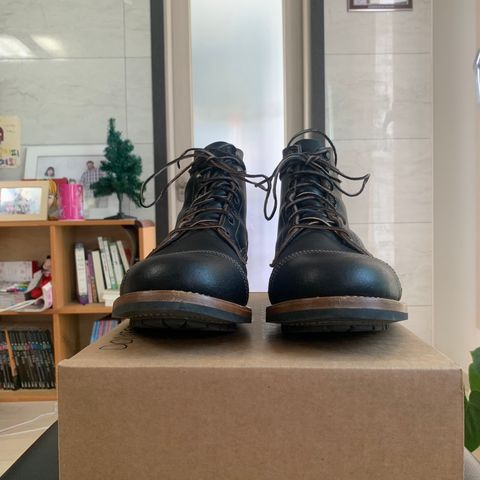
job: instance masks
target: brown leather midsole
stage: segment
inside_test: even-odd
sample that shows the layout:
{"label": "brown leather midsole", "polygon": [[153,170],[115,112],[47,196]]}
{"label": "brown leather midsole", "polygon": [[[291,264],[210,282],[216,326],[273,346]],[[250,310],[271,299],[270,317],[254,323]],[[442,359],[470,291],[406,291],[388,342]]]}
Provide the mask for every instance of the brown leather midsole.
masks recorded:
{"label": "brown leather midsole", "polygon": [[115,300],[113,308],[145,302],[158,302],[181,303],[198,305],[227,312],[247,318],[251,318],[251,309],[247,307],[224,300],[196,293],[170,290],[153,290],[151,291],[144,291],[127,293]]}
{"label": "brown leather midsole", "polygon": [[361,309],[384,310],[407,313],[407,305],[398,301],[394,300],[370,297],[350,296],[337,296],[333,297],[319,297],[291,300],[278,303],[267,307],[268,314],[278,314],[299,311],[329,309]]}

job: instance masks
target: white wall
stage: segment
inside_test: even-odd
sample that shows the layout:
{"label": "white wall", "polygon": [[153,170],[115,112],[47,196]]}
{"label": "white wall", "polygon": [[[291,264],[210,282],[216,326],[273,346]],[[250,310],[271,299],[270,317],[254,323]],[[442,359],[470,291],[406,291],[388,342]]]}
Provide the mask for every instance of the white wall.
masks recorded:
{"label": "white wall", "polygon": [[[153,170],[153,161],[149,0],[31,0],[2,0],[0,16],[0,115],[18,115],[22,123],[24,145],[81,144],[100,144],[106,141],[108,117],[116,117],[118,127],[134,144],[144,163],[144,177]],[[23,165],[17,169],[0,169],[0,180],[23,178]],[[134,213],[143,218],[153,218],[154,210],[141,210]]]}
{"label": "white wall", "polygon": [[435,0],[433,13],[434,25],[434,223],[434,313],[435,323],[434,342],[436,347],[464,367],[469,363],[469,351],[480,345],[480,332],[477,310],[478,285],[477,278],[477,202],[478,125],[472,68],[477,45],[477,26],[478,12],[475,0],[463,0],[459,3],[448,0]]}
{"label": "white wall", "polygon": [[[404,324],[430,344],[433,339],[432,310],[432,41],[432,0],[414,0],[414,9],[410,12],[347,12],[345,0],[325,0],[326,81],[327,131],[333,138],[339,153],[339,168],[351,175],[371,174],[370,182],[361,196],[346,200],[351,224],[371,252],[391,264],[399,274],[404,290],[403,299],[409,304],[409,321]],[[347,187],[356,188],[354,184]]]}

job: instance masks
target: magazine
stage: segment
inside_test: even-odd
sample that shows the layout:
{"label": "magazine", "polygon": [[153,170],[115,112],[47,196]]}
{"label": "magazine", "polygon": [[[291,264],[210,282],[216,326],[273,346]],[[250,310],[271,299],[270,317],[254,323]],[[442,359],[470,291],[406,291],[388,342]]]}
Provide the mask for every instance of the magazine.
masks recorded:
{"label": "magazine", "polygon": [[52,288],[51,281],[41,287],[42,291],[42,295],[35,299],[28,299],[28,295],[39,283],[42,277],[42,271],[38,270],[34,275],[28,286],[26,291],[22,293],[7,293],[4,295],[12,295],[18,302],[10,305],[6,304],[6,299],[2,297],[2,301],[0,305],[0,312],[12,311],[31,312],[39,312],[51,308],[53,304]]}

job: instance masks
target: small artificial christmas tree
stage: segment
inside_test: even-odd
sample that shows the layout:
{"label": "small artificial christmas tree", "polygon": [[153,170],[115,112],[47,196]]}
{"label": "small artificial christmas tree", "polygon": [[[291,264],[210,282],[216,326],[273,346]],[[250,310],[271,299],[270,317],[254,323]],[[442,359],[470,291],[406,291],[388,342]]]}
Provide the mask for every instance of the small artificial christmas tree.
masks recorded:
{"label": "small artificial christmas tree", "polygon": [[111,118],[109,121],[109,127],[107,141],[107,146],[104,151],[105,159],[101,161],[100,170],[103,176],[91,186],[95,197],[107,196],[112,194],[116,194],[119,202],[118,215],[106,218],[111,219],[115,219],[134,218],[124,214],[122,210],[123,202],[123,196],[125,195],[133,201],[135,205],[140,206],[140,190],[142,182],[139,177],[142,172],[142,161],[140,157],[132,153],[134,147],[130,140],[121,138],[121,132],[115,129],[115,119]]}

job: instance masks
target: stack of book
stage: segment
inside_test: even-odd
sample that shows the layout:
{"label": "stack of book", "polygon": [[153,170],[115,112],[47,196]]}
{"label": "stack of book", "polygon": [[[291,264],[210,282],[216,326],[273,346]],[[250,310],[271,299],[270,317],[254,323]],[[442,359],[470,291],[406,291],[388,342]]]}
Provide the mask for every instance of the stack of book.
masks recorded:
{"label": "stack of book", "polygon": [[82,304],[105,302],[107,299],[109,302],[112,295],[116,298],[119,294],[119,288],[122,280],[130,265],[126,250],[121,240],[111,241],[102,237],[98,237],[98,249],[94,250],[90,250],[86,249],[83,243],[76,243],[74,252],[76,269],[77,287],[77,295],[78,301]]}
{"label": "stack of book", "polygon": [[90,343],[93,343],[101,337],[105,335],[119,324],[119,320],[113,319],[109,316],[95,321],[93,325],[90,339]]}
{"label": "stack of book", "polygon": [[50,332],[46,330],[2,330],[0,334],[0,388],[14,390],[19,388],[32,389],[48,389],[55,388],[55,366]]}

